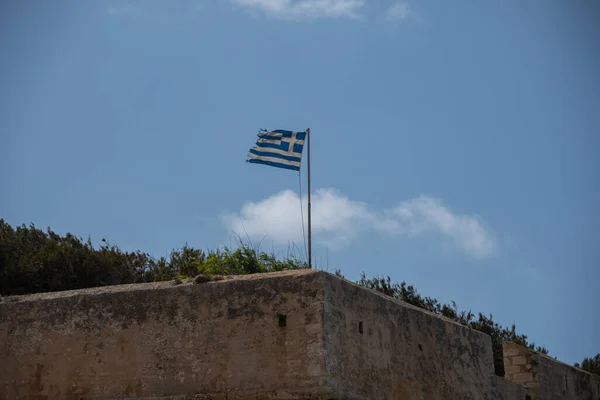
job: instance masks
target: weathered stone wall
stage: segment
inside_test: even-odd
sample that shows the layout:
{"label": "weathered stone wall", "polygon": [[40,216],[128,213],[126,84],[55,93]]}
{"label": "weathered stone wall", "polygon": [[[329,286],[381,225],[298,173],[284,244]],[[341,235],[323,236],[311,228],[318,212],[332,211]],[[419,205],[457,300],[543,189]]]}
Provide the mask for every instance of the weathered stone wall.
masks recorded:
{"label": "weathered stone wall", "polygon": [[[216,282],[175,284],[171,282],[120,286],[24,296],[0,302],[0,399],[80,399],[129,398],[210,399],[273,399],[470,400],[509,400],[598,399],[594,395],[599,378],[509,344],[505,350],[509,380],[494,376],[490,338],[486,335],[323,272],[306,270],[230,278]],[[567,391],[560,391],[566,375]]]}
{"label": "weathered stone wall", "polygon": [[415,399],[432,400],[463,399],[506,399],[525,400],[525,392],[521,386],[507,382],[493,375],[493,357],[490,337],[402,302],[394,300],[327,274],[325,278],[325,312],[324,319],[326,366],[328,383],[332,386],[368,399]]}
{"label": "weathered stone wall", "polygon": [[[238,392],[254,399],[260,392],[263,399],[287,396],[286,392],[311,393],[322,386],[324,372],[322,334],[322,276],[310,272],[280,273],[274,276],[254,276],[216,282],[175,286],[171,283],[133,285],[28,296],[17,302],[0,304],[0,399],[28,398],[66,399],[163,396],[185,394]],[[278,314],[286,315],[286,327],[280,327]]]}
{"label": "weathered stone wall", "polygon": [[513,343],[504,343],[504,361],[507,379],[522,385],[529,389],[532,394],[532,400],[600,400],[600,377],[566,364]]}

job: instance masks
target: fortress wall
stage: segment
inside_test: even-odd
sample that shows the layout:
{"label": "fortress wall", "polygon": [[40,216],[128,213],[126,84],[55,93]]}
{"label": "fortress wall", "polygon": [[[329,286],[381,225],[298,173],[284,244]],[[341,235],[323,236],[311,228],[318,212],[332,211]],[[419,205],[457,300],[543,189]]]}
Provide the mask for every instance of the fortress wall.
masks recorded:
{"label": "fortress wall", "polygon": [[328,384],[350,393],[371,399],[421,399],[432,400],[463,399],[506,399],[525,400],[525,392],[523,388],[493,375],[493,357],[490,337],[486,335],[399,301],[394,300],[328,274],[325,278],[325,312],[324,319],[326,364]]}
{"label": "fortress wall", "polygon": [[118,286],[8,298],[0,303],[0,399],[94,399],[117,398],[211,399],[366,400],[543,400],[566,399],[597,400],[600,396],[600,378],[512,344],[505,344],[507,380],[493,375],[493,355],[489,336],[321,271],[304,270],[229,278],[216,282],[175,284],[171,282]]}
{"label": "fortress wall", "polygon": [[600,400],[600,377],[553,359],[549,357],[513,343],[504,343],[504,361],[506,372],[506,379],[521,384],[530,389],[533,394],[532,400]]}
{"label": "fortress wall", "polygon": [[[245,393],[248,398],[279,398],[287,391],[310,393],[322,385],[324,375],[322,321],[323,298],[320,274],[309,271],[244,277],[216,282],[174,286],[172,282],[121,286],[28,296],[19,301],[0,304],[0,399],[33,398],[62,399],[133,397],[152,397],[204,393],[223,393],[230,391]],[[279,327],[278,312],[287,316],[287,327]],[[256,392],[267,393],[258,397]]]}

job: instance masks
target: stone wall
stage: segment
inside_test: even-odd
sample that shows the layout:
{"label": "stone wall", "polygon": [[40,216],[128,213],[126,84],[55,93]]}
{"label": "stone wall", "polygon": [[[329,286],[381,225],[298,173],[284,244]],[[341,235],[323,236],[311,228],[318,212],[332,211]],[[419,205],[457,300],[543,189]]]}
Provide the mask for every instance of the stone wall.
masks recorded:
{"label": "stone wall", "polygon": [[215,282],[174,286],[172,282],[122,286],[29,296],[24,296],[21,301],[0,303],[0,399],[80,399],[126,397],[153,397],[201,393],[224,394],[228,392],[247,393],[248,398],[274,398],[311,393],[321,387],[324,373],[322,322],[322,278],[320,274],[305,271],[271,276],[253,276]]}
{"label": "stone wall", "polygon": [[532,393],[532,400],[557,400],[561,399],[568,400],[600,400],[600,377],[566,364],[513,343],[504,343],[504,361],[506,373],[506,379],[522,385]]}
{"label": "stone wall", "polygon": [[[175,284],[171,282],[119,286],[26,296],[6,299],[0,304],[0,399],[186,398],[215,399],[322,399],[421,400],[474,399],[480,400],[597,399],[587,395],[599,378],[545,358],[533,362],[534,355],[508,344],[506,350],[509,380],[493,375],[491,342],[488,336],[448,320],[320,271],[304,270],[230,278],[215,282]],[[559,391],[565,375],[569,386],[564,393]]]}
{"label": "stone wall", "polygon": [[506,399],[525,400],[526,393],[522,387],[503,380],[494,376],[491,337],[407,304],[365,289],[331,275],[325,275],[325,313],[324,320],[327,381],[331,386],[370,399],[417,399],[432,400],[463,399]]}

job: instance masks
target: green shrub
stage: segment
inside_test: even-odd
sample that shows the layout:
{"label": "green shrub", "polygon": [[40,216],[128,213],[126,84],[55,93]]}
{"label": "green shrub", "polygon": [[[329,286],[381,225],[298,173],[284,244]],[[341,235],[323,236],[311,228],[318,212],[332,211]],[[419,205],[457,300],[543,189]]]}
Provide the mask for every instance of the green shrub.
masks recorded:
{"label": "green shrub", "polygon": [[591,358],[584,358],[584,359],[581,364],[579,363],[575,363],[574,367],[580,368],[586,371],[600,376],[600,353],[597,354],[597,355]]}

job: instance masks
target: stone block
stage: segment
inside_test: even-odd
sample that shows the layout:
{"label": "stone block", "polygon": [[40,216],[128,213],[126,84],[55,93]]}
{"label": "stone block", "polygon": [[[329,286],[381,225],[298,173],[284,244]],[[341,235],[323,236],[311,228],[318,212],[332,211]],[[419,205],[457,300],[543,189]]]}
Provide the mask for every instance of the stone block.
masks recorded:
{"label": "stone block", "polygon": [[524,356],[515,356],[514,358],[513,356],[512,363],[514,365],[526,365],[527,363],[527,358]]}
{"label": "stone block", "polygon": [[514,381],[519,383],[523,383],[532,382],[533,380],[533,374],[531,373],[518,373],[514,375]]}
{"label": "stone block", "polygon": [[504,356],[507,357],[513,357],[522,354],[522,352],[521,348],[515,348],[509,345],[505,345],[504,350]]}
{"label": "stone block", "polygon": [[538,381],[531,381],[526,384],[526,387],[530,388],[534,388],[535,389],[540,388],[540,382]]}
{"label": "stone block", "polygon": [[517,365],[512,365],[510,366],[505,366],[505,372],[508,374],[517,374],[523,372],[524,372],[521,366]]}

